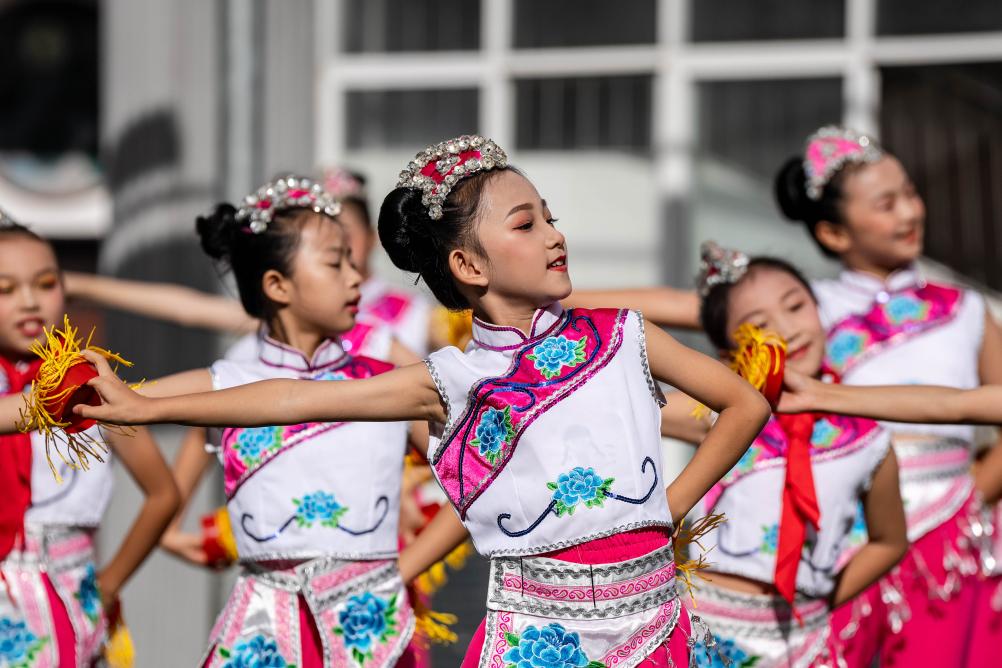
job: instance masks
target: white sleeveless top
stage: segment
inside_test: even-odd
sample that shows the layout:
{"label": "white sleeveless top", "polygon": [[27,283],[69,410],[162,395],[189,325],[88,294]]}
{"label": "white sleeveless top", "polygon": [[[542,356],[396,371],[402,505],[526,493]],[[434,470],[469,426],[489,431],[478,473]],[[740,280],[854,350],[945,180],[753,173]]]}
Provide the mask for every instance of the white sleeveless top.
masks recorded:
{"label": "white sleeveless top", "polygon": [[[382,559],[396,556],[399,500],[407,427],[403,422],[362,422],[354,423],[313,423],[282,427],[212,429],[210,437],[219,448],[223,464],[227,504],[241,561],[331,557],[356,560]],[[241,361],[219,360],[211,368],[215,390],[275,378],[311,379],[319,381],[348,381],[372,376],[392,369],[391,365],[369,358],[348,356],[333,339],[323,343],[309,361],[300,352],[262,336],[258,359]]]}
{"label": "white sleeveless top", "polygon": [[[53,452],[53,462],[62,479],[62,483],[57,483],[46,458],[45,437],[35,431],[31,434],[32,448],[31,493],[32,502],[25,516],[26,526],[68,526],[90,528],[96,527],[100,524],[112,496],[114,475],[110,447],[108,452],[101,454],[104,463],[91,460],[89,470],[74,470],[59,460],[58,456]],[[85,432],[86,436],[94,440],[104,442],[100,427],[94,426]]]}
{"label": "white sleeveless top", "polygon": [[566,311],[558,303],[536,312],[528,338],[520,330],[473,321],[473,339],[464,353],[452,346],[432,354],[426,362],[448,409],[448,424],[434,426],[429,452],[436,477],[458,511],[480,553],[490,557],[538,554],[643,526],[671,526],[660,463],[660,408],[664,400],[648,369],[642,316],[635,312],[607,309]]}
{"label": "white sleeveless top", "polygon": [[[809,526],[796,578],[796,590],[811,597],[826,597],[831,593],[854,527],[861,496],[868,490],[874,472],[886,456],[890,447],[889,434],[874,421],[830,415],[815,421],[810,450],[813,478],[820,514],[820,527],[818,531]],[[702,514],[723,513],[727,520],[706,541],[716,545],[712,555],[712,570],[770,583],[774,581],[786,467],[787,437],[779,422],[772,417],[739,462],[700,502]]]}
{"label": "white sleeveless top", "polygon": [[[940,385],[967,389],[979,386],[978,362],[985,324],[985,303],[982,296],[972,291],[926,282],[914,268],[893,273],[885,282],[862,272],[843,271],[838,278],[814,283],[823,321],[828,331],[828,366],[841,376],[843,383],[861,385],[918,384]],[[893,444],[899,461],[902,496],[908,517],[909,539],[915,540],[954,515],[973,489],[970,471],[975,427],[964,425],[927,425],[883,423],[891,432]]]}

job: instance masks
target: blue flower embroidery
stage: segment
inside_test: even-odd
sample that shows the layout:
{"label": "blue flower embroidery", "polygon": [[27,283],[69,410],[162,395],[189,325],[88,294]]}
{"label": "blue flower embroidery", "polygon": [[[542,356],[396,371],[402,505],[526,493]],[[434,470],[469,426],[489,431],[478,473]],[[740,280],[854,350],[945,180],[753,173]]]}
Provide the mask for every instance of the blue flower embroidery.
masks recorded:
{"label": "blue flower embroidery", "polygon": [[811,438],[811,443],[818,447],[829,447],[833,445],[841,434],[843,430],[836,426],[826,419],[822,419],[815,422]]}
{"label": "blue flower embroidery", "polygon": [[763,535],[761,544],[759,550],[766,554],[776,554],[778,547],[778,524],[762,526]]}
{"label": "blue flower embroidery", "polygon": [[347,512],[348,508],[338,503],[334,495],[319,491],[306,495],[301,499],[292,499],[297,508],[295,518],[298,526],[310,528],[314,522],[320,522],[321,526],[336,528],[340,517]]}
{"label": "blue flower embroidery", "polygon": [[702,638],[698,638],[693,647],[693,652],[696,668],[750,668],[758,662],[760,657],[747,654],[731,639],[714,636],[715,645],[709,649]]}
{"label": "blue flower embroidery", "polygon": [[353,657],[360,666],[373,657],[373,648],[397,633],[396,627],[397,597],[393,596],[387,601],[367,592],[361,595],[351,596],[345,608],[338,613],[338,625],[333,629],[334,633],[342,637],[346,648],[350,648]]}
{"label": "blue flower embroidery", "polygon": [[551,623],[540,629],[530,624],[519,637],[512,633],[506,633],[506,640],[510,647],[502,657],[506,668],[605,668],[605,664],[598,661],[590,661],[581,648],[579,634],[574,632],[568,632],[560,623]]}
{"label": "blue flower embroidery", "polygon": [[85,615],[93,622],[100,618],[102,605],[100,592],[97,585],[96,574],[93,564],[88,564],[86,568],[84,576],[80,583],[79,591],[75,595]]}
{"label": "blue flower embroidery", "polygon": [[603,478],[596,473],[593,468],[576,467],[569,472],[558,475],[557,482],[547,482],[547,487],[553,491],[554,508],[558,517],[567,514],[573,514],[574,510],[578,503],[583,502],[587,508],[602,506],[604,500],[609,494],[613,478]]}
{"label": "blue flower embroidery", "polygon": [[507,405],[503,410],[488,408],[482,415],[480,420],[475,429],[475,437],[470,444],[478,448],[479,453],[491,466],[500,458],[504,446],[513,440],[515,433],[511,418],[511,409]]}
{"label": "blue flower embroidery", "polygon": [[884,313],[892,324],[899,325],[909,322],[919,322],[925,319],[928,315],[930,305],[926,302],[919,299],[911,295],[904,294],[893,297],[883,306]]}
{"label": "blue flower embroidery", "polygon": [[348,376],[344,373],[340,371],[324,371],[313,378],[314,380],[333,381],[347,380]]}
{"label": "blue flower embroidery", "polygon": [[866,343],[866,335],[860,332],[844,331],[840,331],[828,342],[828,356],[831,362],[837,367],[841,368],[850,360],[863,351]]}
{"label": "blue flower embroidery", "polygon": [[22,666],[29,666],[34,660],[36,654],[48,641],[48,637],[39,638],[31,631],[27,627],[26,623],[22,620],[16,620],[9,618],[0,618],[0,665],[9,665],[15,668]]}
{"label": "blue flower embroidery", "polygon": [[230,650],[220,647],[218,651],[222,657],[228,659],[222,668],[295,668],[281,654],[275,641],[259,634],[249,640],[240,641]]}
{"label": "blue flower embroidery", "polygon": [[525,358],[534,362],[534,366],[546,379],[551,379],[559,375],[563,367],[574,367],[585,361],[586,357],[585,353],[586,339],[571,340],[562,335],[546,338],[534,347],[531,353]]}
{"label": "blue flower embroidery", "polygon": [[246,466],[254,466],[260,463],[262,457],[266,452],[276,450],[281,447],[281,427],[270,426],[244,429],[239,435],[233,448],[239,455]]}
{"label": "blue flower embroidery", "polygon": [[864,507],[861,501],[857,505],[855,514],[852,525],[847,536],[847,541],[850,546],[858,546],[866,543],[868,538],[868,532],[865,517]]}

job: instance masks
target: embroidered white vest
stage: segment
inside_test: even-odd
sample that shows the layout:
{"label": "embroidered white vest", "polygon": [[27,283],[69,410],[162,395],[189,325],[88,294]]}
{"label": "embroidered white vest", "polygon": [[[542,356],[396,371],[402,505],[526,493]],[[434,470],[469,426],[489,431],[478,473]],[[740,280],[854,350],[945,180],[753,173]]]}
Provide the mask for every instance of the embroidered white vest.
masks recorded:
{"label": "embroidered white vest", "polygon": [[436,476],[460,514],[480,553],[491,557],[537,554],[643,526],[671,526],[660,462],[660,391],[648,371],[642,318],[638,313],[608,309],[564,311],[556,304],[536,314],[528,338],[520,331],[474,321],[474,338],[464,353],[451,347],[432,354],[427,362],[449,412],[449,422],[435,431],[429,451]]}
{"label": "embroidered white vest", "polygon": [[[214,429],[211,437],[221,448],[228,508],[241,561],[330,557],[355,560],[379,559],[396,556],[399,499],[407,424],[400,422],[364,422],[356,423],[314,423],[280,427]],[[389,370],[390,365],[367,358],[350,357],[333,341],[324,342],[309,362],[296,351],[264,337],[259,358],[253,361],[218,360],[211,369],[216,390],[271,378],[313,379],[322,382],[365,378]]]}
{"label": "embroidered white vest", "polygon": [[[111,452],[102,453],[103,463],[91,460],[89,470],[74,470],[59,460],[58,456],[53,453],[53,461],[62,479],[62,483],[57,483],[46,459],[45,438],[36,431],[31,434],[32,448],[31,486],[32,503],[25,516],[25,523],[30,526],[96,527],[100,524],[113,493],[114,477]],[[86,436],[96,441],[104,441],[99,427],[95,426],[86,431]]]}
{"label": "embroidered white vest", "polygon": [[[977,292],[924,282],[913,269],[895,273],[884,283],[859,272],[843,272],[838,281],[821,281],[814,285],[828,331],[828,365],[841,375],[845,385],[927,384],[970,389],[980,385],[978,367],[980,349],[984,331],[985,302]],[[906,508],[910,540],[915,540],[956,514],[973,490],[970,474],[974,427],[962,425],[926,425],[883,423],[892,432],[892,440],[899,462],[902,497]]]}
{"label": "embroidered white vest", "polygon": [[[861,497],[868,488],[876,469],[886,456],[890,447],[890,435],[873,421],[832,415],[816,421],[811,440],[811,462],[815,489],[821,514],[820,528],[816,533],[810,526],[796,578],[797,590],[811,597],[824,597],[830,594],[844,553],[854,532],[862,530],[865,539],[865,527],[856,526]],[[707,545],[716,544],[712,557],[712,570],[770,583],[774,580],[786,466],[786,435],[777,420],[771,419],[740,461],[700,502],[702,514],[723,513],[728,520],[707,538]]]}

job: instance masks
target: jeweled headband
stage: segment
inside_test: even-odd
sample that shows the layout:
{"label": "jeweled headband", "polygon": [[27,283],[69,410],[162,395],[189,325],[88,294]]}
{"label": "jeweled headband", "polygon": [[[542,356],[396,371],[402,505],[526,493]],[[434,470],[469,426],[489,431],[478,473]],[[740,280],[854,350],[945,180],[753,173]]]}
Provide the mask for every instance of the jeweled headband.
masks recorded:
{"label": "jeweled headband", "polygon": [[430,146],[416,156],[400,174],[397,186],[423,190],[422,204],[428,208],[429,217],[434,220],[441,219],[443,203],[453,187],[462,179],[478,172],[507,167],[508,161],[506,153],[490,139],[475,135],[466,135]]}
{"label": "jeweled headband", "polygon": [[714,286],[722,284],[734,284],[741,280],[748,271],[749,257],[740,251],[723,248],[713,241],[706,241],[700,247],[701,257],[699,274],[697,278],[697,285],[700,296],[705,298]]}
{"label": "jeweled headband", "polygon": [[361,180],[348,170],[338,167],[328,167],[323,170],[323,189],[336,199],[341,201],[347,198],[357,198],[364,199],[366,195],[364,185]]}
{"label": "jeweled headband", "polygon": [[817,201],[821,199],[823,190],[832,177],[848,163],[872,163],[883,157],[884,153],[876,141],[869,136],[850,129],[837,126],[824,126],[808,137],[804,157],[804,167],[806,175],[806,194],[812,200]]}
{"label": "jeweled headband", "polygon": [[323,213],[332,217],[337,216],[341,210],[341,205],[334,197],[325,191],[321,185],[308,178],[290,175],[261,186],[255,193],[247,196],[236,214],[237,220],[244,222],[250,232],[256,234],[264,232],[276,213],[293,208],[309,208],[318,213]]}

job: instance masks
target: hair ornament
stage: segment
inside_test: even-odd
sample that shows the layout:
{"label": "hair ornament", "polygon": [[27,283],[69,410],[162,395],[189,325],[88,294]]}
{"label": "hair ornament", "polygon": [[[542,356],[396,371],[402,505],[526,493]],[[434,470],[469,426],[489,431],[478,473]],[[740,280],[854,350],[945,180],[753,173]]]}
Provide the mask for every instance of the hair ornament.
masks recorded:
{"label": "hair ornament", "polygon": [[423,190],[422,204],[428,208],[429,217],[435,221],[442,217],[442,207],[447,196],[459,181],[478,172],[504,168],[509,163],[505,151],[491,140],[477,135],[464,135],[431,146],[418,153],[400,174],[397,186]]}
{"label": "hair ornament", "polygon": [[867,135],[848,128],[831,125],[822,127],[808,138],[804,155],[804,168],[806,176],[806,193],[809,199],[816,201],[821,199],[823,189],[835,174],[839,172],[847,163],[873,163],[883,157],[884,153],[876,140]]}
{"label": "hair ornament", "polygon": [[325,191],[339,201],[349,198],[357,198],[362,199],[366,197],[365,187],[362,181],[351,171],[336,166],[332,166],[323,169],[323,187]]}
{"label": "hair ornament", "polygon": [[292,208],[309,208],[316,212],[333,217],[341,212],[341,204],[319,184],[306,177],[290,175],[278,179],[262,186],[253,194],[247,196],[237,212],[236,218],[244,223],[251,233],[258,234],[264,232],[277,213]]}
{"label": "hair ornament", "polygon": [[706,241],[701,244],[700,250],[701,256],[699,273],[697,279],[697,285],[700,296],[705,297],[714,286],[721,284],[734,284],[741,280],[748,270],[749,260],[748,256],[741,251],[723,248],[713,241]]}

